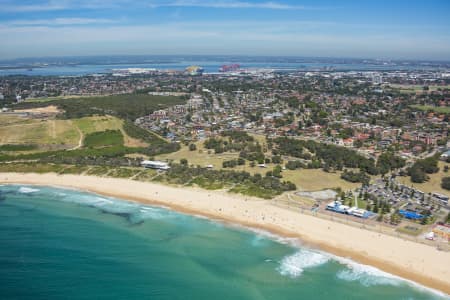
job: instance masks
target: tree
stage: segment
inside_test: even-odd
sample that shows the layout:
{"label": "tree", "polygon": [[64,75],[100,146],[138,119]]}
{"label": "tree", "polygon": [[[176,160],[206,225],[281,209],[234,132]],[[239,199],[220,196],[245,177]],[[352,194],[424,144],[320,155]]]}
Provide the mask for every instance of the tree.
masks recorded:
{"label": "tree", "polygon": [[353,205],[353,200],[354,199],[350,198],[349,197],[348,206],[352,207]]}
{"label": "tree", "polygon": [[353,145],[355,146],[353,147],[359,148],[363,146],[363,142],[360,140],[356,140],[357,141],[354,141]]}
{"label": "tree", "polygon": [[428,177],[424,171],[422,169],[418,168],[411,168],[410,172],[411,180],[412,182],[417,183],[421,183],[425,182],[428,178]]}
{"label": "tree", "polygon": [[193,143],[192,142],[189,146],[189,151],[195,151],[197,148],[195,144]]}
{"label": "tree", "polygon": [[188,160],[183,158],[184,159],[180,159],[180,164],[184,166],[187,166],[188,164]]}
{"label": "tree", "polygon": [[223,164],[223,168],[234,168],[237,164],[238,166],[238,161],[235,159],[231,159],[233,160],[223,161],[222,166]]}
{"label": "tree", "polygon": [[376,167],[377,167],[379,171],[382,175],[386,174],[391,170],[397,169],[405,166],[405,160],[399,157],[394,155],[392,152],[388,151],[381,154],[378,159]]}
{"label": "tree", "polygon": [[448,190],[450,190],[450,177],[444,177],[443,179],[442,177],[441,186],[442,188]]}
{"label": "tree", "polygon": [[352,171],[343,170],[345,171],[341,174],[341,178],[347,181],[352,182],[360,182],[364,185],[368,185],[370,181],[370,177],[365,173],[361,172],[356,173]]}
{"label": "tree", "polygon": [[445,146],[447,143],[447,139],[440,139],[437,141],[437,145],[440,146]]}
{"label": "tree", "polygon": [[429,216],[426,216],[422,218],[421,223],[423,225],[427,225],[429,222],[429,218],[430,220]]}
{"label": "tree", "polygon": [[397,213],[392,213],[390,216],[390,223],[396,225],[398,225],[400,223],[401,219],[401,215],[400,215]]}
{"label": "tree", "polygon": [[373,212],[376,213],[378,213],[379,209],[378,208],[378,203],[376,202],[373,208]]}
{"label": "tree", "polygon": [[282,163],[282,159],[281,156],[277,155],[273,155],[275,156],[272,156],[272,161],[274,164],[278,164]]}
{"label": "tree", "polygon": [[273,172],[273,176],[279,178],[283,177],[282,176],[281,173],[282,171],[281,167],[278,165],[274,167]]}
{"label": "tree", "polygon": [[411,181],[418,183],[421,183],[427,180],[428,180],[428,176],[425,174],[427,173],[429,174],[438,172],[439,170],[437,157],[427,157],[429,158],[421,159],[417,160],[409,170],[409,172],[408,172],[411,177]]}

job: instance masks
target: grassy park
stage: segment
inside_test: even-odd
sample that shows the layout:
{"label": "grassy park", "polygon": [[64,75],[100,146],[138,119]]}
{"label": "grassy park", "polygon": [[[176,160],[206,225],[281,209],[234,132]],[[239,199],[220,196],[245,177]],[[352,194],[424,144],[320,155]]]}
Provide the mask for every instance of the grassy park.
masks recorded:
{"label": "grassy park", "polygon": [[[114,130],[119,131],[122,136],[122,144],[128,147],[145,147],[149,144],[139,139],[133,138],[126,134],[123,128],[124,121],[116,117],[110,116],[96,116],[65,120],[50,118],[35,119],[23,116],[0,114],[0,145],[35,145],[33,149],[10,148],[10,151],[28,151],[33,150],[38,151],[42,151],[54,149],[71,149],[80,145],[80,138],[82,146],[86,137],[96,132],[100,132],[108,130]],[[0,148],[0,151],[8,151],[8,147],[4,149]],[[91,139],[88,143],[93,143]]]}
{"label": "grassy park", "polygon": [[411,108],[427,112],[428,111],[432,111],[438,113],[446,114],[450,114],[450,107],[439,107],[428,105],[411,105]]}
{"label": "grassy park", "polygon": [[[360,186],[360,183],[351,183],[340,178],[340,172],[331,173],[325,172],[320,169],[307,169],[289,170],[287,169],[282,171],[283,180],[287,180],[293,182],[300,190],[313,191],[339,187],[344,190],[350,190]],[[179,151],[167,154],[157,156],[156,159],[178,162],[182,159],[187,159],[190,165],[205,167],[211,164],[215,170],[223,169],[222,165],[223,161],[239,158],[239,153],[235,152],[226,152],[215,155],[214,150],[205,149],[203,142],[196,142],[196,151],[190,151],[188,146],[183,146]],[[248,160],[244,166],[237,166],[232,170],[241,171],[245,171],[254,174],[258,173],[264,176],[266,172],[273,169],[276,165],[272,163],[265,164],[265,168],[257,167],[250,167]]]}
{"label": "grassy park", "polygon": [[413,94],[427,92],[431,92],[440,90],[450,89],[450,85],[441,86],[437,85],[431,85],[427,86],[429,90],[424,90],[424,86],[422,85],[402,84],[389,84],[388,86],[393,89],[399,90],[402,93]]}
{"label": "grassy park", "polygon": [[74,119],[74,121],[81,131],[85,135],[100,131],[111,130],[120,130],[123,136],[125,146],[132,147],[143,147],[148,146],[148,143],[138,139],[130,137],[125,131],[123,127],[124,121],[116,117],[110,116],[97,116],[85,117],[77,119]]}
{"label": "grassy park", "polygon": [[450,191],[446,190],[441,187],[441,182],[443,177],[447,177],[450,176],[450,172],[444,172],[444,167],[449,166],[450,168],[450,163],[442,162],[444,161],[439,161],[438,165],[439,169],[439,172],[431,174],[426,174],[429,176],[429,180],[423,183],[413,183],[409,177],[397,177],[398,181],[408,186],[412,186],[426,193],[437,192],[445,195],[450,196]]}
{"label": "grassy park", "polygon": [[77,145],[80,138],[80,135],[74,123],[70,120],[40,119],[31,119],[19,117],[6,116],[0,115],[0,144],[31,144],[38,145],[40,149],[71,148]]}

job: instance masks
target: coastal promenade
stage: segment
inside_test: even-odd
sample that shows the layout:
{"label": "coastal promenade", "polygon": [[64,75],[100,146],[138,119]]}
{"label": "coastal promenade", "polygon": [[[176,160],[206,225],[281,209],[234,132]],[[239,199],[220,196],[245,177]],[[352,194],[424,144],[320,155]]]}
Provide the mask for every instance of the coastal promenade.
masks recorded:
{"label": "coastal promenade", "polygon": [[378,233],[380,233],[402,239],[431,246],[440,251],[450,252],[450,246],[449,242],[442,240],[427,240],[422,235],[414,236],[401,233],[395,230],[391,227],[372,220],[363,219],[346,215],[341,215],[331,212],[326,213],[321,211],[314,210],[314,211],[307,207],[303,206],[294,200],[281,199],[279,198],[270,201],[275,206],[281,207],[290,210],[298,211],[302,214],[305,214],[331,221]]}

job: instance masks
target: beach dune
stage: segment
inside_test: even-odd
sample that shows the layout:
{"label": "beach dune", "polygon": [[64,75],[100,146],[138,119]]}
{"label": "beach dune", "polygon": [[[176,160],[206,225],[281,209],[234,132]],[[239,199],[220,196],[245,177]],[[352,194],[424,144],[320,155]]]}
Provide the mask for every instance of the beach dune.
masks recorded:
{"label": "beach dune", "polygon": [[273,205],[270,201],[230,194],[223,192],[214,192],[191,188],[180,188],[153,183],[138,182],[133,180],[76,175],[0,173],[0,183],[29,184],[67,187],[85,190],[119,198],[128,199],[144,203],[165,206],[178,211],[200,215],[232,223],[263,229],[282,236],[299,238],[302,242],[339,256],[350,258],[358,262],[374,266],[382,270],[450,294],[450,252],[440,251],[435,247],[428,245],[405,240],[395,237],[319,218]]}

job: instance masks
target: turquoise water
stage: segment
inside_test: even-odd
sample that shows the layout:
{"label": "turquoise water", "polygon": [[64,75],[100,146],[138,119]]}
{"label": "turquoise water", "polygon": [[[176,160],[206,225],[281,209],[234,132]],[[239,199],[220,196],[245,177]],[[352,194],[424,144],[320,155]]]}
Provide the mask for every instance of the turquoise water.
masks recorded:
{"label": "turquoise water", "polygon": [[181,214],[162,208],[147,206],[78,191],[45,187],[17,186],[0,186],[0,299],[243,299],[448,299],[446,296],[405,281],[376,269],[301,246],[261,232],[255,232],[242,228],[233,228],[205,219]]}

